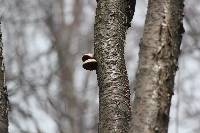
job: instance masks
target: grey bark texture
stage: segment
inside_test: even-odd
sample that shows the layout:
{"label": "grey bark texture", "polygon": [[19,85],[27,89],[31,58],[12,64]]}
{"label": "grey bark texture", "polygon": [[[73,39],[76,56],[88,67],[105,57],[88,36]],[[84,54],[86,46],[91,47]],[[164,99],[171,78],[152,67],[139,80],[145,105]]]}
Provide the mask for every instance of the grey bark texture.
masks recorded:
{"label": "grey bark texture", "polygon": [[184,0],[149,0],[147,13],[144,30],[143,38],[140,43],[139,64],[136,76],[135,87],[135,98],[133,106],[133,114],[130,133],[167,133],[168,129],[169,113],[170,108],[171,98],[173,94],[174,80],[175,74],[178,67],[178,59],[180,52],[180,47],[182,38],[182,34],[184,31],[182,22],[183,16]]}
{"label": "grey bark texture", "polygon": [[[8,98],[7,88],[5,82],[5,68],[3,60],[3,47],[2,38],[1,27],[0,28],[0,62],[1,66],[0,71],[0,133],[8,133],[8,105],[9,105]],[[0,26],[1,26],[1,22],[0,21]]]}
{"label": "grey bark texture", "polygon": [[129,129],[129,124],[131,115],[130,100],[130,92],[128,79],[124,56],[124,50],[126,31],[130,25],[131,20],[134,12],[134,8],[130,8],[130,0],[99,0],[97,5],[95,21],[94,34],[94,55],[98,65],[97,68],[97,76],[99,88],[99,122],[98,133],[127,133]]}

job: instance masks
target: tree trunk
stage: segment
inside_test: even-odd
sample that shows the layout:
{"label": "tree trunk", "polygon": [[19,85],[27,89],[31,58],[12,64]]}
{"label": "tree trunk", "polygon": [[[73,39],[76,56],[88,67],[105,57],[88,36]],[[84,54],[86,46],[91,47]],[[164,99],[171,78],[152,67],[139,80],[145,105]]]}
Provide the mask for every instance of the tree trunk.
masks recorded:
{"label": "tree trunk", "polygon": [[[1,66],[0,75],[0,115],[1,113],[0,118],[0,133],[8,133],[8,105],[9,105],[8,101],[8,97],[7,88],[5,82],[5,68],[3,60],[3,47],[2,38],[1,27],[0,29],[0,62]],[[1,22],[0,24],[1,26]]]}
{"label": "tree trunk", "polygon": [[[64,1],[66,0],[59,0],[54,3],[60,8],[57,9],[61,10],[54,13],[56,14],[51,14],[51,11],[49,11],[50,15],[47,17],[49,17],[46,22],[49,28],[54,39],[52,42],[52,47],[54,47],[57,54],[58,62],[59,84],[60,90],[58,99],[54,103],[57,108],[57,112],[60,112],[55,116],[54,116],[57,121],[59,132],[64,133],[80,133],[84,132],[80,130],[80,126],[86,128],[85,123],[82,122],[80,118],[84,117],[85,113],[78,113],[84,110],[79,106],[83,101],[80,102],[78,99],[79,98],[76,94],[76,89],[73,82],[75,67],[75,60],[76,56],[74,56],[74,54],[71,50],[71,46],[74,45],[78,45],[73,43],[74,36],[76,39],[79,34],[78,28],[80,28],[80,21],[83,5],[83,4],[82,0],[74,0],[73,9],[73,14],[72,14],[74,18],[73,22],[69,24],[65,23],[64,5]],[[55,21],[54,17],[55,18],[59,18],[58,21]]]}
{"label": "tree trunk", "polygon": [[148,8],[145,25],[144,31],[143,38],[140,43],[139,64],[136,76],[135,89],[136,90],[134,103],[133,106],[133,115],[131,129],[130,133],[167,133],[168,129],[169,115],[170,106],[171,102],[171,98],[173,94],[174,80],[175,74],[178,67],[178,59],[180,52],[180,47],[182,36],[182,34],[184,31],[182,23],[183,15],[183,6],[184,8],[183,0],[149,0]]}
{"label": "tree trunk", "polygon": [[130,26],[130,22],[133,16],[134,8],[130,9],[130,1],[126,0],[100,0],[97,5],[95,23],[95,31],[94,46],[95,58],[97,61],[98,66],[97,67],[97,76],[99,88],[99,133],[114,133],[112,132],[121,133],[127,133],[129,129],[129,122],[131,114],[130,107],[130,91],[128,83],[127,71],[126,69],[124,55],[124,47],[126,32],[127,28]]}

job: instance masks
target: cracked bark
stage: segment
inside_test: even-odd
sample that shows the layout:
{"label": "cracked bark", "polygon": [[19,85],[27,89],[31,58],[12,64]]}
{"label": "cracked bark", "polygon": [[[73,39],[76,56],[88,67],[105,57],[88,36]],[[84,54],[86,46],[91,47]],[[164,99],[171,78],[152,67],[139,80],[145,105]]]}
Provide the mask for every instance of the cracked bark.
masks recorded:
{"label": "cracked bark", "polygon": [[140,43],[139,62],[138,68],[136,76],[135,87],[136,92],[133,107],[133,113],[131,129],[130,133],[167,133],[168,129],[169,113],[171,101],[171,98],[173,94],[174,80],[175,74],[178,67],[178,59],[180,52],[180,47],[182,36],[182,34],[184,31],[182,23],[183,15],[184,0],[149,0],[147,14],[146,18],[144,31],[143,38]]}
{"label": "cracked bark", "polygon": [[94,54],[96,60],[98,65],[97,68],[97,76],[99,88],[99,133],[115,133],[113,132],[122,133],[127,133],[129,129],[129,123],[131,114],[130,107],[130,92],[124,56],[124,45],[125,41],[126,31],[130,25],[131,20],[134,12],[134,8],[131,9],[130,6],[135,8],[135,2],[134,0],[131,6],[129,0],[100,0],[97,5],[95,21]]}
{"label": "cracked bark", "polygon": [[[0,75],[0,133],[8,133],[8,109],[9,111],[8,107],[9,103],[8,102],[8,97],[7,88],[5,82],[5,68],[3,60],[3,48],[2,37],[1,28],[0,29],[0,62],[1,66]],[[1,22],[0,21],[0,26],[1,26]]]}

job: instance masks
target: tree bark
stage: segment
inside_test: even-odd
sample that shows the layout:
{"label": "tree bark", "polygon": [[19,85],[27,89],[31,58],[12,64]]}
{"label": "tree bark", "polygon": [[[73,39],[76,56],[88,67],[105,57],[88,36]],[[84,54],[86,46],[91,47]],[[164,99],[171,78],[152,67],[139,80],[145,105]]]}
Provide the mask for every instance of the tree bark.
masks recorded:
{"label": "tree bark", "polygon": [[[0,133],[8,133],[8,109],[9,111],[8,107],[9,103],[8,102],[8,97],[7,88],[5,82],[5,68],[3,60],[3,47],[2,38],[1,27],[0,30],[0,62],[1,66],[0,75]],[[1,26],[1,21],[0,24]]]}
{"label": "tree bark", "polygon": [[129,129],[129,121],[131,116],[130,101],[130,92],[124,56],[124,45],[125,41],[126,31],[130,25],[131,20],[134,12],[134,7],[131,10],[129,0],[100,0],[97,5],[95,21],[95,27],[94,49],[94,55],[98,65],[97,68],[97,76],[99,88],[99,133],[114,133],[112,132],[121,133],[127,133]]}
{"label": "tree bark", "polygon": [[143,38],[140,43],[139,64],[136,76],[135,87],[135,98],[133,106],[133,113],[131,129],[130,133],[167,133],[168,129],[169,115],[170,106],[171,102],[171,98],[173,94],[174,80],[175,74],[178,67],[178,58],[180,53],[180,49],[182,34],[184,31],[182,22],[183,14],[184,0],[149,0],[147,14],[146,18],[144,31]]}

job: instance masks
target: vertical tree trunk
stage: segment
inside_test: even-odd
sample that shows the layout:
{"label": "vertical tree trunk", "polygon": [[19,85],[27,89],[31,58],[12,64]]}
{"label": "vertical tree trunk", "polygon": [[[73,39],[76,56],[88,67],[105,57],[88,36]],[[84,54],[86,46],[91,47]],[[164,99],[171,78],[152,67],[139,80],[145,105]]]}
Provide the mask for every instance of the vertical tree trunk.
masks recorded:
{"label": "vertical tree trunk", "polygon": [[[0,74],[0,133],[8,133],[8,99],[7,88],[5,82],[5,68],[3,60],[3,48],[2,37],[1,28],[0,29],[0,62],[1,66],[0,67],[1,67]],[[0,21],[0,25],[1,27],[1,22]]]}
{"label": "vertical tree trunk", "polygon": [[130,24],[133,15],[134,9],[130,10],[130,1],[126,0],[100,0],[97,5],[95,23],[95,41],[94,46],[95,58],[97,61],[98,66],[97,69],[97,76],[99,88],[99,133],[114,133],[112,132],[120,133],[124,133],[128,132],[129,128],[129,122],[131,114],[130,107],[130,92],[128,82],[127,72],[125,64],[124,53],[124,47],[126,31]]}
{"label": "vertical tree trunk", "polygon": [[139,64],[137,72],[135,85],[136,91],[134,103],[133,108],[133,115],[131,129],[131,133],[167,133],[168,129],[169,113],[170,108],[171,98],[173,94],[174,80],[175,74],[177,69],[178,59],[180,52],[180,47],[182,36],[182,34],[184,31],[182,23],[183,15],[183,6],[184,8],[183,0],[149,0],[148,9],[145,25],[144,31],[143,38],[140,43]]}
{"label": "vertical tree trunk", "polygon": [[[51,14],[51,12],[49,9],[49,14],[48,18],[46,22],[52,34],[54,39],[52,42],[53,47],[54,47],[57,54],[58,59],[59,79],[60,90],[58,99],[55,103],[57,107],[57,111],[59,112],[57,116],[55,116],[57,121],[58,127],[61,133],[80,133],[84,132],[80,130],[80,124],[83,128],[85,126],[83,122],[79,119],[84,116],[84,113],[78,113],[84,110],[78,105],[80,105],[82,101],[77,100],[79,99],[78,95],[76,95],[76,89],[73,82],[73,77],[75,69],[75,57],[72,51],[71,52],[71,47],[74,40],[73,40],[75,35],[76,38],[78,35],[78,28],[80,28],[80,21],[83,5],[83,0],[74,0],[73,9],[73,13],[72,14],[74,18],[73,22],[69,24],[68,25],[65,21],[65,11],[64,7],[65,0],[59,0],[54,3],[58,8],[59,11],[55,12],[55,14]],[[56,22],[55,18],[58,18]]]}

